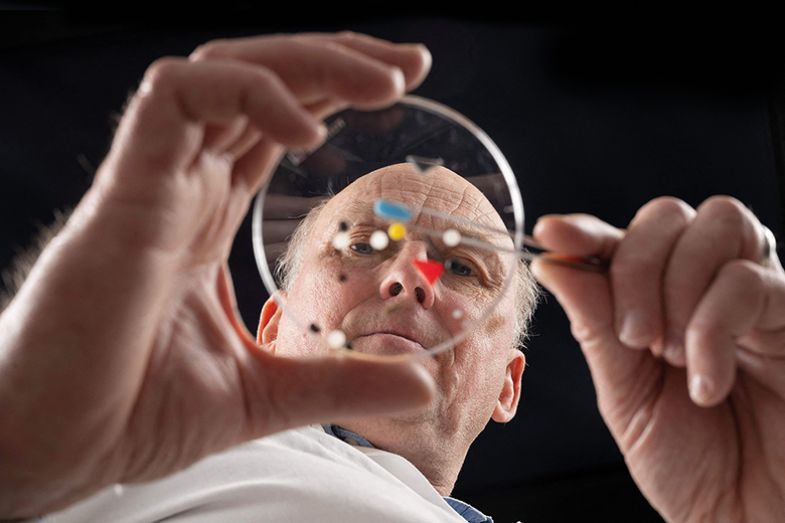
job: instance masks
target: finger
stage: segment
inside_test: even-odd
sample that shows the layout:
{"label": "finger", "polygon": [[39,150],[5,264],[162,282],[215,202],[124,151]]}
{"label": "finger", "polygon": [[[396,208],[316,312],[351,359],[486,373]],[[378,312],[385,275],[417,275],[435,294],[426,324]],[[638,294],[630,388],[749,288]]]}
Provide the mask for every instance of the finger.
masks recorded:
{"label": "finger", "polygon": [[642,349],[650,347],[657,339],[663,336],[663,308],[662,281],[671,251],[681,234],[695,214],[694,210],[685,203],[675,198],[664,197],[653,200],[645,205],[637,212],[615,252],[610,270],[615,316],[615,328],[620,340],[629,347]]}
{"label": "finger", "polygon": [[430,70],[433,58],[425,45],[417,43],[408,43],[398,44],[364,34],[347,31],[337,34],[323,33],[307,33],[299,36],[317,41],[324,41],[335,42],[383,62],[401,69],[405,78],[406,91],[412,90],[419,86],[425,78]]}
{"label": "finger", "polygon": [[785,357],[783,330],[785,323],[785,281],[781,275],[750,261],[734,260],[723,267],[698,305],[686,331],[686,346],[690,383],[696,382],[694,399],[704,405],[713,405],[724,399],[732,384],[733,373],[729,366],[736,360],[728,353],[736,353],[738,346],[761,355],[776,357]]}
{"label": "finger", "polygon": [[343,110],[349,107],[350,104],[333,97],[330,97],[317,102],[310,103],[305,105],[307,110],[318,119],[322,120],[335,113]]}
{"label": "finger", "polygon": [[232,173],[232,180],[235,187],[243,186],[249,195],[256,194],[265,180],[274,174],[273,169],[280,161],[285,151],[284,147],[263,136],[248,150],[234,162]]}
{"label": "finger", "polygon": [[761,323],[770,293],[767,288],[767,277],[765,268],[748,261],[735,260],[724,265],[698,305],[686,331],[686,352],[690,395],[695,403],[704,406],[713,406],[725,399],[733,384],[736,364],[737,339]]}
{"label": "finger", "polygon": [[229,125],[218,125],[208,124],[205,129],[202,144],[202,149],[214,152],[220,154],[224,153],[242,136],[248,131],[248,119],[243,114],[233,120]]}
{"label": "finger", "polygon": [[257,437],[281,430],[313,423],[324,423],[333,420],[368,415],[380,415],[408,411],[428,405],[435,395],[435,386],[432,378],[422,366],[411,360],[388,361],[357,353],[325,356],[316,358],[296,358],[278,357],[255,348],[249,352],[247,364],[242,370],[247,390],[252,436]]}
{"label": "finger", "polygon": [[389,65],[340,44],[287,37],[271,37],[267,36],[214,41],[199,48],[190,56],[193,61],[240,61],[263,66],[275,72],[299,101],[304,104],[311,104],[333,97],[366,108],[377,108],[388,105],[404,94],[406,80],[400,68]]}
{"label": "finger", "polygon": [[[201,123],[225,124],[242,115],[272,140],[289,146],[298,147],[319,144],[324,135],[323,127],[291,95],[276,76],[267,70],[230,63],[191,63],[184,60],[168,58],[157,61],[149,68],[138,94],[134,97],[118,131],[113,151],[121,166],[134,176],[144,173],[160,174],[161,170],[178,169],[192,162],[201,145]],[[156,136],[155,140],[149,140],[150,135]]]}
{"label": "finger", "polygon": [[235,160],[242,157],[258,143],[262,137],[262,133],[254,126],[248,125],[242,134],[231,144],[226,147],[224,153],[228,155]]}
{"label": "finger", "polygon": [[[539,281],[555,295],[567,314],[573,334],[580,345],[589,365],[597,393],[599,406],[611,429],[617,435],[626,427],[637,408],[648,399],[641,395],[656,386],[658,362],[647,352],[629,350],[617,339],[614,328],[613,300],[607,275],[581,271],[549,263],[542,259],[536,259],[531,266],[532,272]],[[573,255],[610,257],[621,239],[623,231],[586,214],[561,217],[550,215],[539,220],[535,228],[535,237],[544,247]]]}
{"label": "finger", "polygon": [[571,214],[569,215],[546,215],[539,218],[533,232],[535,239],[545,248],[561,254],[576,256],[595,256],[605,259],[612,259],[617,246],[623,237],[623,231],[588,214]]}
{"label": "finger", "polygon": [[764,240],[760,223],[743,204],[729,196],[711,197],[698,207],[696,216],[681,236],[674,248],[665,273],[663,295],[665,306],[665,352],[672,354],[670,358],[676,361],[684,360],[684,338],[686,327],[698,304],[719,269],[733,259],[759,260]]}

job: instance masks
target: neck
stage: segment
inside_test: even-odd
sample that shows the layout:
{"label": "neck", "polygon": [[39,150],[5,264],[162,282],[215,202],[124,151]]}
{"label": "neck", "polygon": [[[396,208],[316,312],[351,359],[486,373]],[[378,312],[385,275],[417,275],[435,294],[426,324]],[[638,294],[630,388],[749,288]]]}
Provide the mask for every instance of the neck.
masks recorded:
{"label": "neck", "polygon": [[465,458],[469,445],[463,444],[458,436],[446,437],[435,434],[422,434],[423,426],[414,424],[413,428],[397,424],[384,423],[377,420],[367,423],[357,420],[339,424],[345,428],[363,436],[375,447],[404,457],[418,469],[440,495],[446,496],[451,493]]}

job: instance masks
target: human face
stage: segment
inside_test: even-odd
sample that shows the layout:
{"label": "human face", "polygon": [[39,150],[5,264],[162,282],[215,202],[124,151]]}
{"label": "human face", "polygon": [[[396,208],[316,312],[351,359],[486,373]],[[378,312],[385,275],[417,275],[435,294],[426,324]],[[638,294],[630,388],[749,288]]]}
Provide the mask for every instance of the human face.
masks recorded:
{"label": "human face", "polygon": [[[329,201],[316,221],[299,273],[287,296],[287,307],[296,312],[299,319],[329,330],[340,329],[346,333],[354,351],[379,354],[419,353],[451,337],[476,321],[482,320],[451,350],[423,362],[433,376],[440,391],[441,411],[459,401],[477,406],[476,415],[486,423],[492,412],[510,359],[518,357],[512,354],[514,297],[509,286],[497,308],[486,318],[486,312],[502,292],[508,272],[514,266],[510,257],[495,252],[462,246],[439,254],[459,261],[433,285],[429,284],[412,263],[414,259],[426,260],[433,249],[423,236],[409,233],[402,241],[392,242],[386,250],[377,252],[367,246],[372,231],[387,228],[372,215],[372,203],[379,198],[404,203],[414,214],[413,226],[434,230],[443,230],[456,224],[418,212],[425,207],[498,229],[505,229],[502,220],[482,193],[464,179],[445,168],[431,169],[426,176],[416,172],[409,164],[398,164],[380,169],[360,178]],[[285,315],[278,315],[275,351],[287,355],[306,355],[324,351],[324,345],[301,329]],[[342,222],[349,224],[350,247],[339,252],[330,243]],[[505,235],[486,235],[484,239],[500,247],[510,249],[513,242]],[[459,319],[452,313],[461,310]]]}

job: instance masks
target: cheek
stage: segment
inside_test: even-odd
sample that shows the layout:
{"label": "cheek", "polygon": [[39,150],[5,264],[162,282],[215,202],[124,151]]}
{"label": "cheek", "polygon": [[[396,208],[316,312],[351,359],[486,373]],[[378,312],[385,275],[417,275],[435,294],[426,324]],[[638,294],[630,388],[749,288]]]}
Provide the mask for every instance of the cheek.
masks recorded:
{"label": "cheek", "polygon": [[490,318],[485,318],[492,301],[478,298],[476,294],[467,294],[443,288],[438,290],[434,308],[436,313],[443,323],[454,336],[467,330],[471,332],[479,330],[484,332],[483,337],[494,327],[498,327],[499,323],[503,323],[504,319],[494,321],[494,325],[489,326],[489,320],[493,318],[501,308],[495,308]]}
{"label": "cheek", "polygon": [[375,290],[372,280],[357,271],[350,273],[342,271],[339,267],[328,262],[320,265],[312,264],[305,266],[298,277],[287,302],[289,311],[297,316],[297,320],[306,326],[314,323],[322,329],[330,330],[339,326],[346,314],[350,311],[360,302],[368,298]]}

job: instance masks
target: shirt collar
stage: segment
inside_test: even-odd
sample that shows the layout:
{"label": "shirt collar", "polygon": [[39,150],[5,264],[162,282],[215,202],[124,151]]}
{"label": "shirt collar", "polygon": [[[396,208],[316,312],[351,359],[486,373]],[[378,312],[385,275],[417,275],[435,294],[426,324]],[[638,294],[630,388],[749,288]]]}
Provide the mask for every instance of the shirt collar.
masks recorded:
{"label": "shirt collar", "polygon": [[[448,505],[467,521],[467,523],[493,523],[492,519],[470,505],[457,499],[447,496],[442,496]],[[372,448],[376,448],[367,439],[358,434],[337,425],[331,424],[322,425],[325,432],[351,445]]]}

